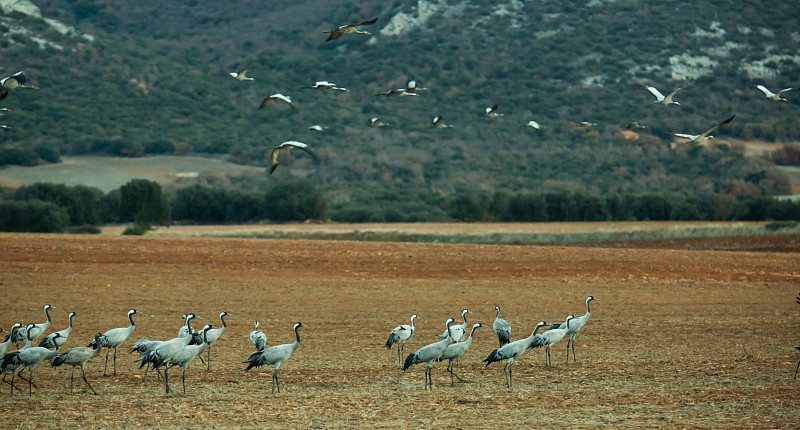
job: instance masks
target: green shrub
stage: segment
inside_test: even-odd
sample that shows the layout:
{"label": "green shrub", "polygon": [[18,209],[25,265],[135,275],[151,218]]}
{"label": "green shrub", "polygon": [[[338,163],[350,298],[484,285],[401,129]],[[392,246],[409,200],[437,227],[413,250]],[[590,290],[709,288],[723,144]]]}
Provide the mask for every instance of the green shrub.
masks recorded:
{"label": "green shrub", "polygon": [[69,216],[64,208],[58,206],[51,202],[46,202],[39,200],[32,200],[18,201],[17,200],[0,202],[0,231],[13,232],[29,232],[46,233],[61,232],[69,223]]}

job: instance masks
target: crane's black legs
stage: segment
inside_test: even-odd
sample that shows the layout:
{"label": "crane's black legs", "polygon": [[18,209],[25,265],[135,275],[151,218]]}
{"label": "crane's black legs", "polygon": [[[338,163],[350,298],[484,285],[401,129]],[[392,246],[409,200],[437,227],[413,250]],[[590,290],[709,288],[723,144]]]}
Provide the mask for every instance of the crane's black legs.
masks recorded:
{"label": "crane's black legs", "polygon": [[546,369],[551,368],[551,360],[550,351],[550,347],[549,344],[546,348]]}
{"label": "crane's black legs", "polygon": [[185,368],[183,368],[182,372],[182,376],[183,392],[185,395]]}
{"label": "crane's black legs", "polygon": [[211,347],[209,344],[207,347],[207,358],[206,362],[207,366],[207,370],[210,370],[210,353]]}
{"label": "crane's black legs", "polygon": [[[4,374],[2,378],[2,380],[3,382],[8,384],[11,385],[12,391],[12,396],[13,394],[13,387],[14,387],[11,382],[7,381],[5,378],[7,374]],[[14,373],[12,371],[12,382],[14,378]],[[19,386],[18,388],[17,386],[17,390],[20,390]]]}
{"label": "crane's black legs", "polygon": [[116,364],[117,352],[117,348],[114,348],[113,363],[114,370],[114,374],[112,375],[116,376]]}
{"label": "crane's black legs", "polygon": [[[32,385],[33,373],[35,369],[35,367],[30,369],[30,373],[28,383],[29,381],[29,396],[32,395]],[[38,387],[37,388],[38,390]]]}
{"label": "crane's black legs", "polygon": [[104,377],[108,376],[107,373],[107,366],[110,349],[107,349],[107,352],[105,360],[104,371],[103,375]]}
{"label": "crane's black legs", "polygon": [[798,369],[800,369],[800,361],[798,361],[798,363],[794,377],[795,381],[797,378]]}
{"label": "crane's black legs", "polygon": [[275,391],[276,386],[277,384],[278,393],[280,393],[279,382],[277,374],[277,367],[274,371],[272,379],[272,393],[276,392]]}
{"label": "crane's black legs", "polygon": [[166,394],[169,394],[170,390],[170,388],[168,384],[168,369],[165,365],[164,373],[165,391]]}
{"label": "crane's black legs", "polygon": [[447,371],[451,374],[451,386],[455,385],[454,384],[453,377],[458,378],[460,382],[465,382],[461,377],[454,373],[454,362],[455,361],[451,360],[448,365]]}
{"label": "crane's black legs", "polygon": [[[89,383],[87,379],[86,379],[84,367],[82,365],[81,367],[83,380],[87,385],[92,390],[93,394],[97,395],[96,391],[93,388]],[[73,370],[74,372],[74,368],[73,366]]]}
{"label": "crane's black legs", "polygon": [[575,352],[574,348],[574,344],[575,342],[573,337],[571,340],[571,345],[573,356],[573,362],[576,362]]}
{"label": "crane's black legs", "polygon": [[72,368],[70,380],[70,393],[72,396],[73,392],[73,384],[74,372],[75,366],[72,367]]}

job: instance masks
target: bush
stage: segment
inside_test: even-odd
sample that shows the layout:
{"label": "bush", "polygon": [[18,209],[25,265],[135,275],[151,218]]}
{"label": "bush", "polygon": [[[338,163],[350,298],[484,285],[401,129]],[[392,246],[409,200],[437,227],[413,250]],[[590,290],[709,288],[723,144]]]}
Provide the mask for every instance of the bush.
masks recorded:
{"label": "bush", "polygon": [[93,225],[87,224],[82,225],[66,227],[62,232],[69,234],[100,234],[101,230],[97,227]]}
{"label": "bush", "polygon": [[29,149],[10,148],[6,149],[0,150],[0,166],[9,165],[32,166],[38,165],[39,157],[34,151]]}
{"label": "bush", "polygon": [[149,226],[140,224],[135,224],[128,227],[122,232],[122,235],[144,235],[150,230]]}
{"label": "bush", "polygon": [[26,200],[24,201],[8,201],[0,202],[0,231],[13,232],[28,232],[47,233],[60,232],[69,224],[69,218],[66,209],[62,208],[51,202],[46,202],[39,200]]}
{"label": "bush", "polygon": [[45,143],[34,146],[34,152],[43,160],[49,163],[59,163],[61,154],[58,148],[53,144],[43,144]]}
{"label": "bush", "polygon": [[323,220],[327,218],[328,205],[322,194],[318,191],[312,182],[304,179],[299,179],[275,185],[266,193],[265,200],[266,207],[265,212],[269,219],[280,222],[289,221],[303,221],[311,219]]}

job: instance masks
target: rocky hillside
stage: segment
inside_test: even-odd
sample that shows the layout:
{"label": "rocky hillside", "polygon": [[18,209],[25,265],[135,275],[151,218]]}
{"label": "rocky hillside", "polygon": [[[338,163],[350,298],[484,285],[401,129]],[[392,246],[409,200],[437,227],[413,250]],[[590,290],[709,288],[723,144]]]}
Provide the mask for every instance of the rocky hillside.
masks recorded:
{"label": "rocky hillside", "polygon": [[[131,156],[161,152],[223,154],[236,162],[262,164],[270,147],[287,139],[306,141],[322,158],[318,165],[300,152],[281,159],[286,168],[269,180],[304,175],[343,200],[393,187],[447,193],[474,190],[583,190],[591,192],[698,191],[703,192],[784,193],[788,185],[767,161],[744,157],[740,147],[670,148],[676,133],[698,134],[735,112],[736,120],[714,133],[719,138],[796,142],[800,134],[800,97],[795,90],[784,94],[788,102],[766,102],[755,85],[762,84],[774,91],[800,84],[791,80],[800,75],[800,26],[792,2],[612,0],[566,1],[402,0],[381,4],[364,1],[242,1],[234,3],[100,0],[0,0],[1,75],[24,69],[39,91],[15,90],[1,105],[12,109],[0,121],[13,127],[0,134],[4,148],[54,147],[63,154],[102,153]],[[328,43],[323,30],[378,17],[376,25],[362,27],[372,35],[350,34]],[[425,89],[418,97],[388,98],[374,95],[403,86],[411,76]],[[644,84],[654,85],[666,93],[681,86],[675,98],[681,105],[655,105]],[[291,96],[297,109],[279,105],[256,110],[263,97],[276,92]],[[325,93],[299,88],[323,79],[351,90]],[[623,139],[620,130],[632,120],[648,126]],[[252,81],[234,81],[227,73],[248,67]],[[431,117],[442,114],[450,128],[432,129]],[[503,117],[487,118],[483,109],[496,103]],[[371,117],[381,117],[388,126],[377,129],[369,127]],[[530,119],[543,125],[541,131],[524,126]],[[314,123],[323,127],[322,133],[307,130]],[[581,120],[597,125],[579,127]]]}

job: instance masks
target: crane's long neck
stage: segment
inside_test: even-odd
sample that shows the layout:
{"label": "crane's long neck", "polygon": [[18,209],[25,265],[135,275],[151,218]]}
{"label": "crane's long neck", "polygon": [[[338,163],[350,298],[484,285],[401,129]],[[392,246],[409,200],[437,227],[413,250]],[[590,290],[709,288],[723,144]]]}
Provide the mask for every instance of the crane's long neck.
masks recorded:
{"label": "crane's long neck", "polygon": [[226,327],[226,323],[224,319],[225,315],[223,314],[221,314],[220,317],[222,324],[223,327],[221,328],[225,329]]}
{"label": "crane's long neck", "polygon": [[295,337],[296,335],[295,348],[298,346],[299,346],[300,341],[299,332],[299,326],[294,327]]}
{"label": "crane's long neck", "polygon": [[587,310],[586,316],[589,316],[590,314],[590,304],[591,300],[587,300],[586,302]]}
{"label": "crane's long neck", "polygon": [[72,331],[71,330],[73,326],[73,319],[74,315],[72,312],[69,316],[69,325],[68,330]]}
{"label": "crane's long neck", "polygon": [[464,323],[465,327],[467,323],[467,313],[469,312],[464,312],[463,311],[462,316]]}
{"label": "crane's long neck", "polygon": [[498,308],[496,308],[496,318],[499,318],[500,309]]}
{"label": "crane's long neck", "polygon": [[411,331],[412,335],[415,329],[414,322],[414,320],[415,319],[413,316],[411,319]]}
{"label": "crane's long neck", "polygon": [[129,313],[128,317],[129,317],[130,324],[129,328],[135,327],[135,324],[133,318],[134,313]]}
{"label": "crane's long neck", "polygon": [[49,313],[49,307],[45,307],[44,311],[46,315],[47,322],[48,324],[52,321],[51,320]]}

